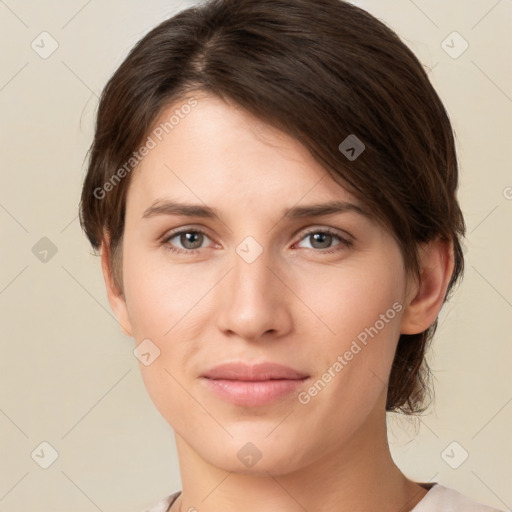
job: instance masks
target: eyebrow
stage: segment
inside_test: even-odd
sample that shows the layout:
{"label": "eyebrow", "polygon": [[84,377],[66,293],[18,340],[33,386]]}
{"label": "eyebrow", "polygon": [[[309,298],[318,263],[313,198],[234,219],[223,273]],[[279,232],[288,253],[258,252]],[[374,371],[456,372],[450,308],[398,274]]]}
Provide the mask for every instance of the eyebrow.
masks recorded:
{"label": "eyebrow", "polygon": [[[324,216],[349,212],[354,212],[366,217],[371,218],[369,212],[361,206],[353,203],[339,200],[335,200],[324,203],[301,206],[295,206],[285,210],[282,213],[282,217],[289,219],[307,218]],[[219,211],[206,205],[192,204],[184,204],[168,200],[163,201],[157,201],[145,211],[142,217],[143,219],[161,215],[179,215],[183,216],[208,218],[221,220]]]}

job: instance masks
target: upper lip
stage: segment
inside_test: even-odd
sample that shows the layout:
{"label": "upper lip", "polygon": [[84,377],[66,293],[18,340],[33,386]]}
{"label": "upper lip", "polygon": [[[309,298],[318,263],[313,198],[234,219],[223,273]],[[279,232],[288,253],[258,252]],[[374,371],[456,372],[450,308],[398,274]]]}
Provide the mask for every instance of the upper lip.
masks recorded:
{"label": "upper lip", "polygon": [[308,375],[283,365],[269,362],[265,362],[257,364],[251,364],[239,362],[226,363],[216,366],[205,372],[202,376],[211,379],[237,380],[244,381],[263,381],[275,379],[289,379],[298,380],[309,376]]}

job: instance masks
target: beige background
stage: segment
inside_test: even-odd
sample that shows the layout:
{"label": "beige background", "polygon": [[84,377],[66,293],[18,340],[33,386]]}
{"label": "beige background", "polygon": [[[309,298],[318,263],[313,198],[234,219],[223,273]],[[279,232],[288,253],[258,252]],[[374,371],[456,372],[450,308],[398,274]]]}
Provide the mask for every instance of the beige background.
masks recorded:
{"label": "beige background", "polygon": [[[0,225],[3,245],[0,273],[1,350],[0,365],[0,511],[138,511],[181,487],[172,430],[163,420],[146,394],[133,353],[133,341],[122,334],[109,308],[98,258],[94,257],[77,221],[77,207],[85,169],[84,158],[92,138],[95,109],[102,87],[136,41],[151,28],[187,3],[159,0],[66,1],[0,0],[0,112],[1,120]],[[464,282],[442,312],[440,326],[430,358],[437,377],[435,407],[416,423],[390,415],[390,440],[394,457],[407,475],[419,481],[437,481],[503,510],[512,508],[512,448],[510,439],[512,419],[511,345],[512,315],[512,236],[512,141],[512,1],[362,0],[356,3],[392,26],[431,71],[430,76],[450,114],[457,136],[461,167],[460,201],[468,223],[467,268]],[[31,46],[32,40],[40,53],[52,48],[45,30],[58,42],[58,49],[45,60]],[[43,257],[47,237],[58,251]],[[451,32],[457,31],[470,47],[455,59],[465,42]],[[39,466],[52,461],[52,448],[59,456],[46,470]]]}

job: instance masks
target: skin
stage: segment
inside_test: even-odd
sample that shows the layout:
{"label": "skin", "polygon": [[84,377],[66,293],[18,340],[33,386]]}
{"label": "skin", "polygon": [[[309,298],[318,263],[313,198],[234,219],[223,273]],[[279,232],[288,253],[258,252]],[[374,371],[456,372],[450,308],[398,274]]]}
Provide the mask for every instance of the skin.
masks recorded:
{"label": "skin", "polygon": [[[115,287],[109,262],[108,235],[103,243],[102,264],[109,300],[124,332],[138,343],[149,337],[161,353],[149,366],[139,365],[150,397],[176,434],[183,493],[171,510],[223,511],[338,512],[358,510],[409,511],[427,494],[425,488],[407,478],[392,461],[387,440],[385,407],[388,377],[400,333],[422,333],[438,316],[453,268],[452,245],[437,240],[422,247],[422,272],[419,281],[407,275],[397,242],[378,223],[354,211],[292,220],[284,218],[283,209],[341,199],[358,205],[356,198],[334,181],[299,142],[256,119],[242,109],[212,96],[195,95],[199,103],[144,159],[133,175],[127,197],[123,253],[123,291]],[[301,404],[295,392],[269,405],[254,407],[237,406],[212,394],[199,377],[206,370],[225,361],[278,362],[310,375],[302,389],[308,389],[349,347],[358,334],[375,323],[396,302],[403,308],[308,404]],[[142,218],[147,208],[163,198],[217,208],[222,219],[165,215]],[[263,252],[250,264],[235,251],[247,236],[253,236]],[[242,464],[236,453],[248,442],[254,443],[262,457],[252,468]],[[335,236],[320,243],[307,232],[324,233],[328,227],[354,243],[347,247]],[[169,238],[175,228],[202,229],[195,246],[179,235]],[[155,125],[168,118],[182,102],[161,113]],[[169,246],[181,249],[199,247],[189,254],[171,253]]]}

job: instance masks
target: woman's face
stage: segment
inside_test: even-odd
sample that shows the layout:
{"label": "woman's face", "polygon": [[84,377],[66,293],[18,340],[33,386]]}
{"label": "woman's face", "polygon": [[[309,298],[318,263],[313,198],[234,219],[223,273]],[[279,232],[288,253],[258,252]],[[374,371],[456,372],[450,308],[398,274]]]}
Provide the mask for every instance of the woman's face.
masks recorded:
{"label": "woman's face", "polygon": [[[193,108],[180,108],[186,100],[163,112],[155,127],[169,120],[176,109],[181,113],[166,136],[152,136],[154,143],[135,172],[128,192],[123,247],[123,274],[126,309],[118,313],[140,347],[140,367],[149,395],[178,436],[209,463],[228,471],[281,474],[296,470],[373,433],[384,420],[387,381],[399,336],[402,305],[406,299],[406,278],[400,251],[392,236],[356,208],[359,201],[336,183],[298,142],[215,97],[203,96]],[[296,374],[257,372],[252,365],[273,363],[293,369]],[[308,208],[334,202],[356,205],[316,216]],[[212,369],[226,362],[249,366],[243,376],[233,372],[210,373]],[[188,215],[169,203],[197,207]]]}

